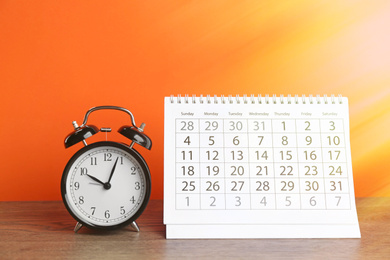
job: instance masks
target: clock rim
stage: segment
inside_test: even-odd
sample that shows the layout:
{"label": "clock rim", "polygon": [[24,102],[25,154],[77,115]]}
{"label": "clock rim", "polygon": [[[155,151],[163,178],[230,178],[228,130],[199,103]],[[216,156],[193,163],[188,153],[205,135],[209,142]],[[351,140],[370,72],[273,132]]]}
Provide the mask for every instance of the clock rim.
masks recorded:
{"label": "clock rim", "polygon": [[[77,151],[69,160],[64,169],[61,180],[61,192],[62,200],[66,208],[69,213],[73,218],[84,226],[94,229],[112,230],[130,225],[133,222],[142,214],[146,207],[149,201],[151,192],[151,178],[150,171],[146,162],[142,156],[133,148],[130,148],[124,144],[111,141],[100,141],[86,146]],[[70,172],[70,169],[74,162],[83,154],[89,150],[97,147],[101,147],[103,146],[110,146],[121,149],[130,154],[140,165],[143,171],[145,179],[145,196],[139,209],[127,220],[121,223],[113,225],[104,226],[91,223],[86,220],[80,218],[71,208],[68,204],[69,202],[67,194],[66,180]]]}

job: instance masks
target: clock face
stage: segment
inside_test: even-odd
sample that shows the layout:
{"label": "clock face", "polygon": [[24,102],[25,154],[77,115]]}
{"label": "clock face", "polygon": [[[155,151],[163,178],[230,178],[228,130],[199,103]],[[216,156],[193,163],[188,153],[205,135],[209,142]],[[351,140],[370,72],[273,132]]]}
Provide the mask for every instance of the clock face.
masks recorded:
{"label": "clock face", "polygon": [[99,142],[87,146],[78,151],[70,160],[65,168],[61,186],[62,194],[65,205],[72,216],[79,222],[90,227],[101,228],[111,228],[123,226],[129,224],[137,218],[143,211],[149,199],[151,186],[149,170],[144,160],[138,153],[124,145],[113,142]]}

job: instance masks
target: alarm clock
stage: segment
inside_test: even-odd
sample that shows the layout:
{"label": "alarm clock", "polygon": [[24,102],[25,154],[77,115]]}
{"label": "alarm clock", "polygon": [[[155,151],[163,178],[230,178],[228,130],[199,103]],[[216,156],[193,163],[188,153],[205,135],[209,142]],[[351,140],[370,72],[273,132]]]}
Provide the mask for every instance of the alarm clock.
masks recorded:
{"label": "alarm clock", "polygon": [[[134,148],[135,144],[150,150],[152,145],[151,139],[144,132],[145,123],[137,127],[132,113],[125,108],[114,106],[96,106],[86,112],[83,123],[78,127],[77,121],[73,121],[74,130],[65,139],[65,148],[69,148],[77,143],[81,142],[85,145],[71,157],[63,172],[61,183],[61,192],[64,205],[70,214],[77,222],[74,231],[76,232],[83,226],[95,229],[111,230],[129,225],[138,233],[139,227],[135,221],[142,213],[146,207],[150,197],[151,189],[151,180],[149,168],[143,157]],[[100,132],[111,132],[111,128],[105,127],[100,129],[94,125],[87,125],[88,118],[91,113],[100,110],[117,110],[127,113],[130,117],[131,125],[125,125],[119,128],[118,132],[132,141],[128,144],[110,141],[103,141],[87,144],[85,139]]]}

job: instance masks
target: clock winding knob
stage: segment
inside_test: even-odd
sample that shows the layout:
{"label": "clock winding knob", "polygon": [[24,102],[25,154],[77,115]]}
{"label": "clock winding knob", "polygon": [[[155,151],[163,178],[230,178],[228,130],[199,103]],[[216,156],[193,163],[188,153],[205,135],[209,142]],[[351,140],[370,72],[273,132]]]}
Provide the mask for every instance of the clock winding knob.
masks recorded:
{"label": "clock winding knob", "polygon": [[73,121],[72,123],[75,130],[78,128],[79,128],[79,127],[76,121]]}

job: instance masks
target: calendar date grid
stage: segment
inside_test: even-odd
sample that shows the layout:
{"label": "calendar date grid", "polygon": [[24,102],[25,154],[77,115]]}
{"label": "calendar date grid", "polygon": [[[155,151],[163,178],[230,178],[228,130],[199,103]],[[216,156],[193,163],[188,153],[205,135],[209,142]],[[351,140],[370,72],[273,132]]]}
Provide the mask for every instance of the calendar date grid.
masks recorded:
{"label": "calendar date grid", "polygon": [[301,210],[310,209],[350,209],[346,151],[343,119],[247,119],[225,119],[183,118],[176,120],[176,158],[175,162],[176,168],[175,175],[176,209],[297,209]]}

